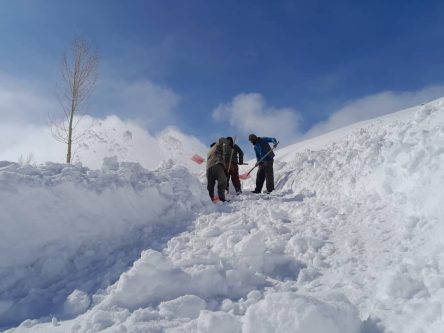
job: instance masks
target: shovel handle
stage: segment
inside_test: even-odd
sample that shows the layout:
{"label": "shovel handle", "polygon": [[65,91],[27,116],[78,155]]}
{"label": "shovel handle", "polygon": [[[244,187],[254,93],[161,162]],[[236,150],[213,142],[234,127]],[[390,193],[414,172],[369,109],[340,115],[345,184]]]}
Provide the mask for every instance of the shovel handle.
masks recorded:
{"label": "shovel handle", "polygon": [[254,167],[250,169],[246,175],[248,176],[259,164],[261,162],[276,148],[279,143],[279,140],[274,146],[274,147],[269,150],[255,165]]}

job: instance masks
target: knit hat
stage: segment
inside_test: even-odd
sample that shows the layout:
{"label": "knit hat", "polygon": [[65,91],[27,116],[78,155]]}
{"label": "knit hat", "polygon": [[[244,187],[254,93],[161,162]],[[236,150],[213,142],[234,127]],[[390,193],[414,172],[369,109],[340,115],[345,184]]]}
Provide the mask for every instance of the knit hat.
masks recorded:
{"label": "knit hat", "polygon": [[255,143],[257,140],[257,136],[254,134],[250,134],[248,138],[250,142]]}

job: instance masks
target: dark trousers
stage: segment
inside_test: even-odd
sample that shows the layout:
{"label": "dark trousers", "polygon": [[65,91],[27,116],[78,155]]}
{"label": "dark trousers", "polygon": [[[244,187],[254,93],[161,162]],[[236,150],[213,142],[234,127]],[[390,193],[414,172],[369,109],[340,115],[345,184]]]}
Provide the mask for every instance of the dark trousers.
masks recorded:
{"label": "dark trousers", "polygon": [[241,185],[239,177],[239,171],[238,164],[235,162],[231,162],[230,166],[230,170],[228,172],[227,189],[228,191],[229,185],[229,181],[231,177],[231,180],[236,192],[240,192],[241,190]]}
{"label": "dark trousers", "polygon": [[212,200],[214,199],[214,188],[217,180],[218,197],[221,201],[225,201],[225,191],[227,184],[227,179],[225,169],[222,164],[217,164],[207,169],[207,188],[209,195]]}
{"label": "dark trousers", "polygon": [[269,161],[265,161],[260,163],[258,169],[256,180],[256,187],[255,191],[260,192],[262,191],[262,188],[265,180],[266,183],[266,187],[267,191],[273,191],[274,189],[274,185],[273,160]]}

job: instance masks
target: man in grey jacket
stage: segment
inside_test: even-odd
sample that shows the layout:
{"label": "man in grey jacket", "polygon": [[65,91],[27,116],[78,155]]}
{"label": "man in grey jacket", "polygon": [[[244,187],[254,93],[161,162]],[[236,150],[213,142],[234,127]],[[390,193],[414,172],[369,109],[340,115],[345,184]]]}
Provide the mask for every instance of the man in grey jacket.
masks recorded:
{"label": "man in grey jacket", "polygon": [[229,141],[224,138],[220,138],[216,144],[212,146],[208,153],[207,158],[206,170],[207,182],[207,189],[210,197],[213,202],[217,201],[214,195],[214,188],[217,181],[218,195],[220,201],[226,201],[225,196],[225,190],[227,186],[227,173],[225,164],[226,158],[227,146],[229,145]]}

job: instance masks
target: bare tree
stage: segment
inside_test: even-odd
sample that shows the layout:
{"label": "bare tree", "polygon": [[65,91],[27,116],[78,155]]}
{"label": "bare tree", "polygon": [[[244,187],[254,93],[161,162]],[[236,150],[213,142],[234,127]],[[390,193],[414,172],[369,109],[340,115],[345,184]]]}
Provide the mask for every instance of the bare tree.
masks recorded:
{"label": "bare tree", "polygon": [[72,157],[72,145],[80,140],[81,134],[74,133],[79,120],[78,114],[81,108],[91,95],[97,81],[99,58],[97,52],[93,51],[87,41],[82,37],[75,37],[69,54],[65,52],[62,59],[59,70],[61,75],[61,85],[58,98],[64,113],[64,120],[60,122],[51,121],[51,129],[53,137],[57,140],[67,145],[66,163],[71,163]]}

